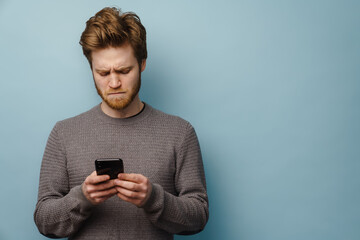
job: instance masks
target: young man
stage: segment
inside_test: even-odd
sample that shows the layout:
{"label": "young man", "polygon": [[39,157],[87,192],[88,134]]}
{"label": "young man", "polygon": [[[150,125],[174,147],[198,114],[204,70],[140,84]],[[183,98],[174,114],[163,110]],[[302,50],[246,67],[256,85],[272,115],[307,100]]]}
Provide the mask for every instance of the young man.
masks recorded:
{"label": "young man", "polygon": [[[141,83],[141,72],[145,70],[147,57],[146,42],[146,32],[137,15],[130,13],[121,13],[117,8],[105,8],[88,20],[80,41],[84,54],[89,61],[96,88],[102,99],[101,104],[75,117],[58,122],[50,134],[44,154],[41,168],[38,201],[34,215],[36,225],[41,233],[49,237],[67,237],[74,239],[173,239],[173,234],[192,234],[203,230],[208,219],[208,202],[203,165],[198,141],[193,127],[183,119],[163,113],[142,102],[138,95]],[[121,158],[124,163],[125,173],[119,174],[117,179],[112,179],[107,175],[97,175],[94,169],[94,161],[100,158]]]}

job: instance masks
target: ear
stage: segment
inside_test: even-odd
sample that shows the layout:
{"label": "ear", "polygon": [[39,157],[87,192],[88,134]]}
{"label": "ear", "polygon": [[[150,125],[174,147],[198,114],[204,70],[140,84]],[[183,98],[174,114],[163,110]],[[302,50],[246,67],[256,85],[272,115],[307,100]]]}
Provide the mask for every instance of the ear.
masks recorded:
{"label": "ear", "polygon": [[141,65],[141,72],[143,72],[145,70],[146,66],[146,59],[143,59]]}

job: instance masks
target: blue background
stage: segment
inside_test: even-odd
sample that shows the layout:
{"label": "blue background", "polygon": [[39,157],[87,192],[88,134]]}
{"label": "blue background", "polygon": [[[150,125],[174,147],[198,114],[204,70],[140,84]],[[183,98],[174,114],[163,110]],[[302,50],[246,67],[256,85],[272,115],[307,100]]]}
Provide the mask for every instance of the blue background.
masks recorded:
{"label": "blue background", "polygon": [[141,91],[142,100],[163,111],[183,117],[194,125],[202,148],[210,201],[210,218],[206,228],[201,234],[175,239],[234,239],[257,240],[308,239],[360,239],[360,35],[360,1],[204,1],[139,1],[100,1],[96,0],[66,1],[37,0],[33,1],[1,0],[0,5],[0,158],[1,162],[0,187],[0,239],[45,239],[38,232],[33,221],[33,213],[36,203],[39,172],[43,151],[49,134],[56,121],[76,115],[89,109],[101,101],[95,90],[89,67],[78,42],[86,20],[103,7],[116,5],[127,11],[134,11],[140,16],[148,32],[148,48],[149,54]]}

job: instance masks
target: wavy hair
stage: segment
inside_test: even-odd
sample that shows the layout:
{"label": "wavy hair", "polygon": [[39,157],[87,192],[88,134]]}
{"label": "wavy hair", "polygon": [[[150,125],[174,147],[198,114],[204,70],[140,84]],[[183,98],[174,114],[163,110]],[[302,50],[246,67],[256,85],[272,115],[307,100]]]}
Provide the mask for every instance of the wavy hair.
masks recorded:
{"label": "wavy hair", "polygon": [[106,7],[98,12],[86,22],[86,27],[82,34],[79,42],[82,47],[84,54],[89,62],[90,66],[92,66],[92,60],[91,55],[92,51],[102,49],[109,47],[119,47],[126,43],[130,44],[140,66],[142,61],[147,58],[146,35],[146,29],[142,24],[139,17],[134,12],[128,12],[122,13],[120,9],[113,7]]}

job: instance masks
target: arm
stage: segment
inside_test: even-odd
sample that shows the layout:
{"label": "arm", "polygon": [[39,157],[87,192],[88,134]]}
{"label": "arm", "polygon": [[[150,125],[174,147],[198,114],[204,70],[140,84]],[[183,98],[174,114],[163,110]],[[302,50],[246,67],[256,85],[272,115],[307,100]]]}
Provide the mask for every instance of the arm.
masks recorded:
{"label": "arm", "polygon": [[167,192],[158,184],[153,184],[152,193],[149,199],[143,207],[151,222],[155,225],[171,233],[182,234],[192,234],[202,231],[207,222],[209,214],[208,207],[208,199],[206,191],[205,175],[203,165],[199,143],[193,127],[189,124],[186,135],[181,143],[180,149],[176,155],[176,164],[175,187],[178,194],[179,195],[175,196]]}
{"label": "arm", "polygon": [[108,181],[109,177],[105,175],[97,177],[95,172],[88,176],[82,185],[76,186],[70,189],[66,164],[66,154],[63,147],[57,130],[57,126],[55,126],[49,137],[43,158],[41,169],[40,178],[38,200],[34,215],[35,222],[40,232],[46,236],[51,237],[67,237],[76,233],[79,228],[86,219],[90,216],[92,207],[106,200],[115,194],[116,190],[113,186],[113,181]]}
{"label": "arm", "polygon": [[66,153],[61,143],[59,135],[57,131],[57,125],[55,125],[48,139],[43,157],[40,174],[38,200],[34,215],[35,222],[40,232],[44,235],[50,237],[66,237],[72,235],[78,229],[80,225],[86,218],[90,216],[91,203],[86,199],[81,190],[81,186],[77,186],[71,189],[69,188],[67,168],[66,167]]}
{"label": "arm", "polygon": [[176,157],[176,166],[175,187],[178,193],[176,196],[166,192],[159,184],[151,184],[149,180],[144,176],[140,174],[119,174],[119,178],[115,182],[118,192],[118,197],[139,207],[142,207],[152,223],[156,226],[171,233],[184,234],[193,234],[199,232],[204,228],[208,218],[208,201],[206,192],[205,179],[199,144],[195,132],[190,125],[188,132],[181,145]]}

